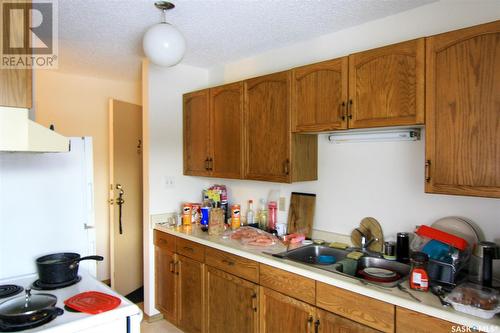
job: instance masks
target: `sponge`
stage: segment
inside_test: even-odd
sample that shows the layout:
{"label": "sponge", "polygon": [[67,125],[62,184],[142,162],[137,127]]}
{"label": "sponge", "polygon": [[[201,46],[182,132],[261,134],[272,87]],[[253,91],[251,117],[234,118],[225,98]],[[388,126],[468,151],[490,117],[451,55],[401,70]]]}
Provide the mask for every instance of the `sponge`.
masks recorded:
{"label": "sponge", "polygon": [[329,244],[329,247],[338,249],[342,249],[343,250],[347,248],[348,246],[347,244],[339,242],[333,242]]}
{"label": "sponge", "polygon": [[358,260],[365,254],[362,253],[357,251],[353,251],[353,252],[348,253],[346,257],[351,259]]}

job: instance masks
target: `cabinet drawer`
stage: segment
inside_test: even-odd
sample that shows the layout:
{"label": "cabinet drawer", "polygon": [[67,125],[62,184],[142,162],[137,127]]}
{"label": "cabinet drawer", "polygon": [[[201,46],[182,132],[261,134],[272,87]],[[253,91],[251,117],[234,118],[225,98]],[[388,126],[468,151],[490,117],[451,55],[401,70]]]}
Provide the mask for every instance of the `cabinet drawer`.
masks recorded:
{"label": "cabinet drawer", "polygon": [[258,283],[259,279],[259,265],[257,262],[247,259],[225,252],[210,248],[206,248],[206,264],[217,268],[245,279],[253,282]]}
{"label": "cabinet drawer", "polygon": [[394,326],[395,306],[381,301],[339,288],[319,282],[317,282],[316,291],[317,289],[316,302],[317,306],[326,310],[342,316],[349,319],[384,332],[394,332]]}
{"label": "cabinet drawer", "polygon": [[172,252],[175,252],[175,247],[176,237],[167,233],[156,230],[154,230],[154,245]]}
{"label": "cabinet drawer", "polygon": [[466,328],[456,324],[423,314],[412,311],[404,308],[396,307],[396,333],[445,333],[452,332],[453,327],[457,328],[459,327],[464,330],[456,330],[460,332],[466,332]]}
{"label": "cabinet drawer", "polygon": [[176,242],[176,252],[189,258],[196,260],[200,262],[205,262],[205,246],[191,241],[180,238],[178,238]]}
{"label": "cabinet drawer", "polygon": [[260,263],[260,285],[280,292],[291,297],[298,299],[311,304],[315,304],[316,290],[315,280],[307,278],[279,269],[266,265]]}

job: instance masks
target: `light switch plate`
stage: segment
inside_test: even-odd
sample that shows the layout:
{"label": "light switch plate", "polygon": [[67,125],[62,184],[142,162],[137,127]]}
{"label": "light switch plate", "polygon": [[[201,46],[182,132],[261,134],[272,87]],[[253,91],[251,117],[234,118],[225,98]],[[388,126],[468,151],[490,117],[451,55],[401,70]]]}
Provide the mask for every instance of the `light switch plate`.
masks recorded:
{"label": "light switch plate", "polygon": [[164,185],[165,189],[174,189],[175,187],[175,177],[173,176],[165,176],[164,179]]}

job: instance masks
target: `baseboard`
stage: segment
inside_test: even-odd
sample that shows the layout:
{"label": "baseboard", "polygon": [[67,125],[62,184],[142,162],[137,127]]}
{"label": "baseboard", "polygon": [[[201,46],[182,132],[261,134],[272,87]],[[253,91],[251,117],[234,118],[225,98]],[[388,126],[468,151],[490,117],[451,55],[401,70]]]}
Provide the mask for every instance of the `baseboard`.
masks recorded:
{"label": "baseboard", "polygon": [[160,320],[164,319],[163,313],[162,315],[161,313],[151,316],[151,317],[143,313],[144,317],[144,320],[149,323],[155,322]]}

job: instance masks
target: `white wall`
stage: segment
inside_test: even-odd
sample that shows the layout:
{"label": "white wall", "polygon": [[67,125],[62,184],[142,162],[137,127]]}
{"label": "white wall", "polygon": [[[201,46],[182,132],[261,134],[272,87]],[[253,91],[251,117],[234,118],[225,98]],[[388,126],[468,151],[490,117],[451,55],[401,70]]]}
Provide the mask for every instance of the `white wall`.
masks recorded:
{"label": "white wall", "polygon": [[[182,95],[187,92],[207,87],[208,81],[208,70],[184,65],[180,65],[170,68],[163,68],[150,64],[147,72],[149,89],[146,94],[149,116],[150,129],[149,138],[150,142],[149,177],[150,214],[179,211],[181,203],[185,201],[199,201],[203,187],[207,184],[207,179],[183,176],[182,109]],[[149,248],[145,248],[147,261],[145,261],[146,276],[145,281],[145,311],[149,316],[158,313],[154,308],[154,255],[152,243],[152,232],[150,228],[145,235]],[[174,188],[165,188],[165,177],[173,177],[175,184]],[[207,125],[200,123],[200,127]]]}
{"label": "white wall", "polygon": [[[386,236],[392,237],[397,231],[412,230],[415,225],[430,223],[441,216],[458,215],[471,218],[482,228],[488,239],[500,241],[500,200],[480,198],[424,194],[424,142],[361,143],[335,145],[328,143],[326,135],[319,135],[319,181],[284,185],[245,181],[216,181],[230,186],[233,200],[242,203],[251,198],[255,201],[266,196],[270,189],[279,189],[288,199],[291,191],[308,191],[317,194],[317,205],[314,229],[349,234],[364,216],[373,216],[381,222]],[[211,84],[225,83],[319,61],[347,55],[354,52],[500,19],[500,1],[440,1],[408,11],[320,37],[274,50],[211,69]],[[286,214],[281,213],[281,218],[286,220]],[[242,213],[246,208],[246,204],[242,205]]]}

